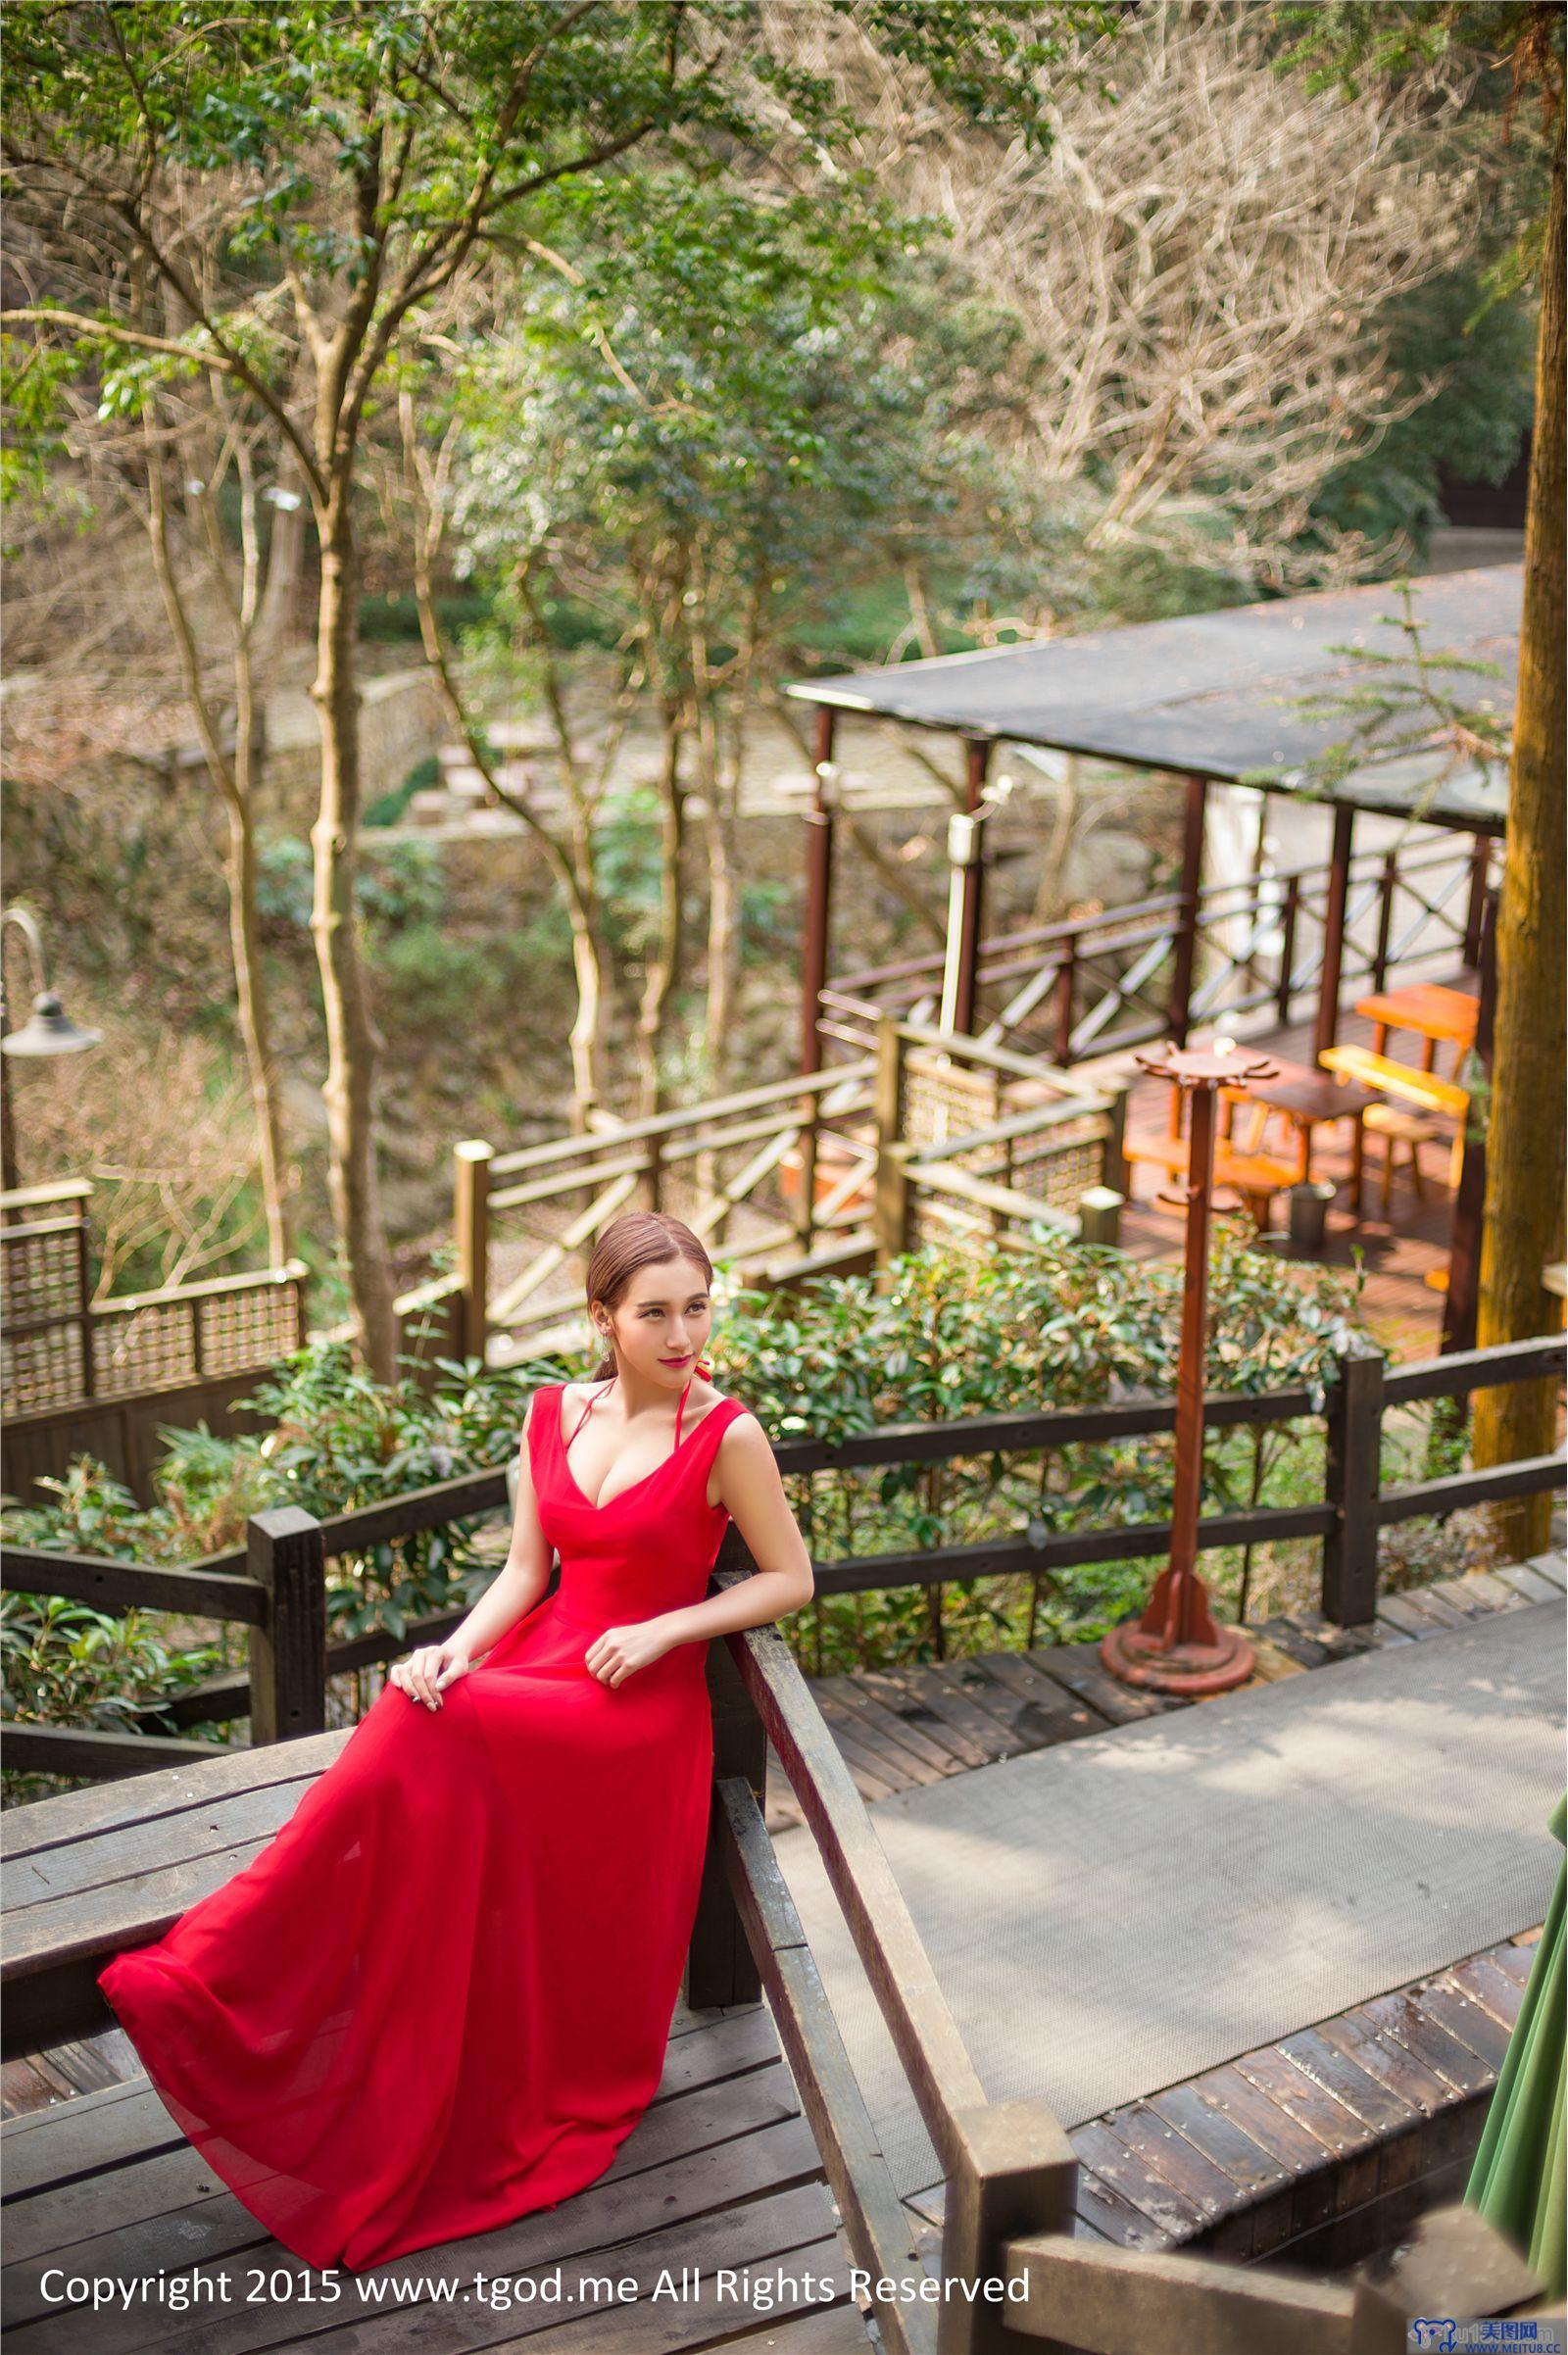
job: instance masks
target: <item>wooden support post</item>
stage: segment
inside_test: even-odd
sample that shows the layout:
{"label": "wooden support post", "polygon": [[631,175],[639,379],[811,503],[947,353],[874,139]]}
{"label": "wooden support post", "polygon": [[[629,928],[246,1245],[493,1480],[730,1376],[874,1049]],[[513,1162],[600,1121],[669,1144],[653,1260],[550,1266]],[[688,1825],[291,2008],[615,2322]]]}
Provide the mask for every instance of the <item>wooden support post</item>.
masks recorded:
{"label": "wooden support post", "polygon": [[1003,2252],[1008,2239],[1032,2233],[1073,2233],[1078,2173],[1076,2156],[1060,2121],[1043,2100],[1024,2098],[955,2109],[951,2119],[941,2253],[940,2278],[955,2284],[955,2293],[939,2302],[936,2344],[941,2355],[1049,2355],[1054,2342],[1025,2335],[1011,2327],[1018,2308],[1003,2297],[957,2294],[956,2285],[1005,2279]]}
{"label": "wooden support post", "polygon": [[[1402,2355],[1411,2342],[1411,2326],[1433,2316],[1446,2318],[1445,2324],[1427,2326],[1440,2335],[1456,2322],[1489,2321],[1525,2311],[1543,2296],[1544,2285],[1512,2242],[1486,2216],[1462,2201],[1428,2211],[1401,2233],[1396,2249],[1357,2281],[1350,2336],[1351,2355]],[[1514,2333],[1512,2343],[1532,2343],[1523,2330]],[[1510,2343],[1501,2333],[1493,2344]],[[1544,2330],[1537,2343],[1547,2343]]]}
{"label": "wooden support post", "polygon": [[1100,1182],[1102,1187],[1117,1193],[1124,1201],[1130,1198],[1129,1170],[1125,1154],[1125,1133],[1130,1082],[1110,1083],[1104,1091],[1111,1099],[1107,1119],[1107,1130],[1103,1148]]}
{"label": "wooden support post", "polygon": [[1122,1194],[1106,1186],[1101,1185],[1088,1188],[1079,1199],[1078,1207],[1079,1229],[1078,1240],[1085,1245],[1115,1248],[1119,1245],[1120,1216],[1125,1202]]}
{"label": "wooden support post", "polygon": [[1387,982],[1394,902],[1398,876],[1396,852],[1391,848],[1385,855],[1380,885],[1378,930],[1373,965],[1373,986],[1378,993],[1384,990]]}
{"label": "wooden support post", "polygon": [[1340,1376],[1328,1395],[1326,1500],[1336,1513],[1335,1528],[1325,1537],[1322,1567],[1322,1608],[1326,1617],[1342,1627],[1368,1624],[1376,1617],[1378,1596],[1378,1502],[1381,1481],[1381,1446],[1386,1362],[1382,1351],[1363,1334],[1351,1333],[1342,1347]]}
{"label": "wooden support post", "polygon": [[809,1074],[822,1067],[820,1028],[821,993],[826,981],[830,927],[835,795],[832,768],[837,714],[831,707],[821,706],[816,714],[814,753],[814,785],[812,805],[805,813],[808,827],[806,919],[802,957],[802,985],[800,1069]]}
{"label": "wooden support post", "polygon": [[908,1188],[904,1134],[906,1043],[897,1016],[882,1012],[877,1022],[877,1067],[874,1080],[873,1107],[876,1145],[872,1209],[872,1232],[878,1269],[908,1249]]}
{"label": "wooden support post", "polygon": [[487,1351],[488,1316],[489,1167],[494,1149],[483,1140],[466,1140],[455,1146],[455,1202],[454,1228],[457,1267],[461,1282],[460,1306],[460,1341],[462,1357],[484,1361]]}
{"label": "wooden support post", "polygon": [[821,1095],[814,1091],[801,1098],[801,1123],[797,1151],[799,1162],[799,1189],[793,1220],[797,1244],[803,1255],[809,1254],[815,1236],[815,1200]]}
{"label": "wooden support post", "polygon": [[1483,911],[1480,946],[1477,1023],[1473,1053],[1481,1083],[1471,1086],[1461,1141],[1461,1155],[1451,1216],[1448,1281],[1445,1300],[1440,1353],[1474,1349],[1478,1325],[1480,1264],[1486,1190],[1486,1121],[1493,1070],[1496,984],[1495,936],[1498,893],[1489,893]]}
{"label": "wooden support post", "polygon": [[1319,997],[1314,1037],[1314,1059],[1336,1043],[1354,814],[1349,808],[1342,806],[1335,810],[1320,977]]}
{"label": "wooden support post", "polygon": [[[760,1975],[746,1935],[724,1864],[722,1813],[716,1802],[710,1806],[707,1851],[685,1972],[684,1998],[694,2009],[758,2001],[761,1988]],[[732,1654],[730,1639],[718,1638],[707,1644],[707,1676],[711,1715],[714,1788],[729,1777],[743,1778],[754,1793],[760,1810],[765,1809],[767,1753],[766,1732]],[[757,1567],[736,1526],[727,1525],[714,1571],[753,1575]]]}
{"label": "wooden support post", "polygon": [[1483,916],[1488,894],[1492,846],[1491,836],[1479,835],[1473,836],[1468,902],[1462,955],[1463,963],[1472,970],[1480,967]]}
{"label": "wooden support post", "polygon": [[656,1135],[645,1139],[641,1187],[644,1207],[652,1212],[662,1209],[663,1140]]}
{"label": "wooden support post", "polygon": [[1286,880],[1282,918],[1282,930],[1279,971],[1276,992],[1276,1012],[1281,1025],[1289,1025],[1291,1014],[1296,945],[1299,908],[1299,875],[1293,872]]}
{"label": "wooden support post", "polygon": [[83,1398],[90,1399],[97,1396],[97,1371],[95,1359],[95,1319],[92,1307],[92,1287],[89,1239],[85,1202],[76,1204],[77,1224],[74,1238],[76,1266],[75,1271],[82,1393]]}
{"label": "wooden support post", "polygon": [[1077,981],[1077,934],[1069,934],[1063,945],[1061,962],[1055,979],[1055,1055],[1058,1065],[1065,1067],[1070,1063],[1074,1008]]}
{"label": "wooden support post", "polygon": [[1206,778],[1193,774],[1187,777],[1183,855],[1180,886],[1181,904],[1169,1011],[1168,1034],[1179,1047],[1186,1044],[1191,1021],[1191,1004],[1197,966],[1198,928],[1203,866]]}
{"label": "wooden support post", "polygon": [[269,1595],[267,1622],[248,1631],[251,1745],[255,1746],[325,1730],[326,1619],[324,1540],[320,1524],[300,1506],[276,1507],[251,1517],[247,1526],[248,1570]]}

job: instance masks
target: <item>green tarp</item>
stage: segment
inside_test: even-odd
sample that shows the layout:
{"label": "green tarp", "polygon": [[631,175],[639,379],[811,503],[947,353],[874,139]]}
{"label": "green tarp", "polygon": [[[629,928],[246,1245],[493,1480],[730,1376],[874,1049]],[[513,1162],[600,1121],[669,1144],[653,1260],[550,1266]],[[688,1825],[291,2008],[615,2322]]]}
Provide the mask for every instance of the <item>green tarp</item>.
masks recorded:
{"label": "green tarp", "polygon": [[[1550,2293],[1561,2297],[1565,2288],[1565,2211],[1568,2207],[1564,2138],[1565,2066],[1565,1909],[1568,1902],[1568,1859],[1564,1858],[1464,2197],[1519,2247]],[[1550,1816],[1550,1831],[1558,1841],[1568,1843],[1568,1796],[1566,1792]]]}

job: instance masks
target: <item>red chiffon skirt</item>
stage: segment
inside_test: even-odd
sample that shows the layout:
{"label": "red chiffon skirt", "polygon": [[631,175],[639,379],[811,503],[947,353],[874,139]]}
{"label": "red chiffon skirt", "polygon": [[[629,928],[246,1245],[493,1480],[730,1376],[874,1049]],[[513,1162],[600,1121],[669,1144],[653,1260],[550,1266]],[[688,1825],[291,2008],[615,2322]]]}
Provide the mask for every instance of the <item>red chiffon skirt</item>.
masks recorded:
{"label": "red chiffon skirt", "polygon": [[613,1688],[591,1676],[582,1659],[606,1618],[572,1617],[558,1595],[542,1601],[431,1711],[389,1686],[267,1847],[154,1943],[115,1957],[98,1981],[180,2131],[270,2232],[309,2265],[359,2270],[558,2204],[604,2174],[659,2086],[702,1879],[711,1778],[711,1726],[702,1643],[684,1644]]}

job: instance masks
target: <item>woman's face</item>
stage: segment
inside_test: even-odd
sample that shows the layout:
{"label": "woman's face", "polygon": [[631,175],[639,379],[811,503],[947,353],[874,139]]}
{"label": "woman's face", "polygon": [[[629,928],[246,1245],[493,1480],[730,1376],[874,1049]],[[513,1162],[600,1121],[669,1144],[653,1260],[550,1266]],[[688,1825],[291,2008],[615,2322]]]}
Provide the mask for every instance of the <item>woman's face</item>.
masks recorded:
{"label": "woman's face", "polygon": [[613,1311],[604,1311],[623,1365],[651,1383],[682,1390],[707,1343],[712,1314],[707,1278],[701,1266],[686,1257],[648,1264],[634,1274]]}

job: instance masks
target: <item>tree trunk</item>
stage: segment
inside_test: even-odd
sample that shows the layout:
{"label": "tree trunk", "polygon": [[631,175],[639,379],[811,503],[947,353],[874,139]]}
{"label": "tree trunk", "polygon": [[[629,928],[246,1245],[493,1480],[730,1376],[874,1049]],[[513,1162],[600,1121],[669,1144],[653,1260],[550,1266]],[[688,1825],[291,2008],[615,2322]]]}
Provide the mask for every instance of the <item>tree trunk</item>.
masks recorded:
{"label": "tree trunk", "polygon": [[[1487,1131],[1487,1186],[1482,1239],[1478,1341],[1483,1348],[1556,1330],[1561,1310],[1542,1283],[1544,1267],[1563,1254],[1565,1082],[1565,929],[1564,256],[1564,119],[1559,111],[1543,255],[1535,419],[1526,532],[1524,597],[1506,841],[1496,934],[1497,986],[1493,1089]],[[1477,1467],[1550,1452],[1555,1445],[1556,1383],[1548,1381],[1480,1391],[1473,1413],[1473,1457]],[[1506,1556],[1518,1559],[1544,1550],[1549,1539],[1550,1497],[1544,1495],[1494,1506],[1492,1523]]]}
{"label": "tree trunk", "polygon": [[257,918],[257,862],[254,812],[254,701],[249,648],[242,643],[236,653],[236,733],[233,797],[228,801],[229,842],[227,868],[231,953],[259,1143],[270,1264],[281,1265],[290,1255],[291,1241],[285,1199],[288,1186],[277,1077],[271,1050],[270,1012],[261,965]]}
{"label": "tree trunk", "polygon": [[313,834],[315,888],[311,926],[319,964],[327,1039],[327,1075],[322,1089],[328,1120],[329,1190],[339,1243],[345,1257],[358,1342],[365,1363],[377,1382],[395,1379],[394,1295],[381,1226],[374,1140],[375,1067],[380,1044],[371,1022],[358,939],[354,892],[360,816],[359,710],[355,670],[356,563],[346,484],[339,484],[318,523],[321,563],[318,672],[311,692],[318,710],[321,737],[320,803]]}
{"label": "tree trunk", "polygon": [[666,1008],[678,973],[681,954],[684,810],[679,769],[683,736],[681,704],[666,700],[663,709],[664,755],[660,777],[661,820],[661,892],[658,947],[648,960],[639,1009],[637,1040],[640,1089],[639,1117],[652,1118],[662,1109],[658,1055]]}
{"label": "tree trunk", "polygon": [[279,1265],[290,1256],[289,1223],[285,1206],[284,1144],[276,1075],[270,1050],[270,1022],[258,948],[254,813],[254,673],[244,615],[235,616],[234,675],[236,690],[235,751],[232,764],[224,755],[218,721],[203,684],[200,650],[170,544],[162,461],[149,413],[146,423],[148,504],[146,515],[154,569],[179,661],[185,694],[200,740],[211,783],[223,803],[228,824],[229,848],[225,864],[231,955],[235,977],[238,1022],[256,1116],[260,1164],[270,1264]]}

